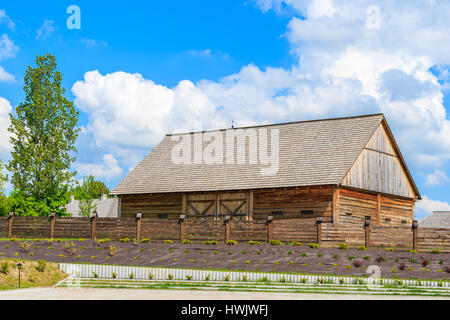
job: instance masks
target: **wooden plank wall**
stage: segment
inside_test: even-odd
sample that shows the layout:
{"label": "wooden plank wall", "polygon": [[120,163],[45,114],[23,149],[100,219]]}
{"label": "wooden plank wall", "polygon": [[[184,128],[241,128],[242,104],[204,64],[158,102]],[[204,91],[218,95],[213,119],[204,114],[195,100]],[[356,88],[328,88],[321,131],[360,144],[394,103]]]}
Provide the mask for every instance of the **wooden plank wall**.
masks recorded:
{"label": "wooden plank wall", "polygon": [[288,220],[274,220],[272,223],[272,238],[275,240],[279,240],[285,242],[298,241],[304,243],[317,243],[317,232],[316,219],[290,219]]}
{"label": "wooden plank wall", "polygon": [[158,241],[171,240],[175,242],[179,240],[180,236],[180,230],[178,220],[164,219],[159,219],[143,218],[141,225],[141,239],[152,239],[152,241]]}
{"label": "wooden plank wall", "polygon": [[438,248],[442,251],[450,251],[450,229],[440,228],[418,228],[418,235],[419,249],[424,250],[430,250]]}
{"label": "wooden plank wall", "polygon": [[178,219],[182,211],[182,193],[170,193],[172,194],[132,195],[121,196],[120,205],[121,217],[126,218],[135,217],[137,212],[141,212],[147,217],[152,218],[156,218],[160,215],[167,215],[167,218],[172,219]]}
{"label": "wooden plank wall", "polygon": [[97,238],[105,238],[116,239],[127,238],[131,239],[136,237],[136,223],[135,218],[103,218],[97,219],[96,226],[96,234]]}
{"label": "wooden plank wall", "polygon": [[14,237],[21,238],[49,238],[50,234],[50,221],[49,217],[26,217],[19,216],[15,217],[14,216],[13,233]]}
{"label": "wooden plank wall", "polygon": [[364,222],[366,216],[369,216],[374,222],[376,220],[377,202],[377,196],[375,195],[360,192],[351,190],[344,189],[340,189],[339,196],[339,223],[344,224],[355,224],[362,225]]}
{"label": "wooden plank wall", "polygon": [[322,246],[327,247],[336,247],[340,243],[346,243],[352,246],[361,246],[365,244],[365,232],[362,224],[350,223],[322,223]]}
{"label": "wooden plank wall", "polygon": [[[332,217],[333,187],[312,187],[308,188],[290,188],[286,189],[258,190],[254,190],[253,219],[266,219],[268,215],[271,215],[273,211],[282,211],[284,215],[276,218],[294,218],[299,219],[303,218],[307,219],[314,218],[318,216],[323,216],[325,221],[331,221]],[[301,216],[301,210],[313,210],[313,214]]]}
{"label": "wooden plank wall", "polygon": [[372,247],[390,247],[412,249],[413,245],[413,233],[410,225],[406,226],[370,226],[370,243]]}
{"label": "wooden plank wall", "polygon": [[197,241],[215,240],[220,241],[224,241],[225,237],[225,229],[223,221],[219,220],[193,219],[188,219],[185,221],[186,227],[186,232],[185,237],[190,240]]}
{"label": "wooden plank wall", "polygon": [[380,212],[379,221],[380,225],[389,226],[387,225],[397,226],[401,226],[401,225],[410,227],[414,218],[414,201],[410,200],[399,199],[385,196],[381,196],[381,208]]}
{"label": "wooden plank wall", "polygon": [[246,242],[251,240],[263,242],[267,241],[267,229],[266,222],[262,220],[245,221],[237,220],[232,220],[230,228],[231,230],[231,239],[241,242]]}
{"label": "wooden plank wall", "polygon": [[0,238],[7,238],[8,236],[8,232],[9,224],[7,218],[8,217],[0,217]]}
{"label": "wooden plank wall", "polygon": [[57,217],[55,223],[55,238],[83,238],[87,239],[91,237],[91,225],[89,217],[67,217],[69,218],[61,217]]}

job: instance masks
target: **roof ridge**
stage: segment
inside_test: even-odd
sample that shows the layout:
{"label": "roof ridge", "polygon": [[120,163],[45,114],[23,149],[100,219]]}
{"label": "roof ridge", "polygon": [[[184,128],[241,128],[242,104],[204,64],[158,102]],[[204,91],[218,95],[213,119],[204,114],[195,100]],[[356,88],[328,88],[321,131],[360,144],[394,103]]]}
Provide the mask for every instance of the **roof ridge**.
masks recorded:
{"label": "roof ridge", "polygon": [[379,116],[384,116],[384,113],[376,113],[372,114],[367,114],[355,116],[328,118],[318,119],[304,120],[285,122],[278,123],[264,124],[251,126],[247,126],[230,128],[215,129],[198,131],[192,131],[180,133],[169,133],[165,136],[170,136],[190,134],[210,132],[224,131],[226,130],[235,129],[233,130],[240,129],[254,128],[263,127],[278,126],[294,124],[315,122],[326,121],[345,120],[350,119],[370,117]]}

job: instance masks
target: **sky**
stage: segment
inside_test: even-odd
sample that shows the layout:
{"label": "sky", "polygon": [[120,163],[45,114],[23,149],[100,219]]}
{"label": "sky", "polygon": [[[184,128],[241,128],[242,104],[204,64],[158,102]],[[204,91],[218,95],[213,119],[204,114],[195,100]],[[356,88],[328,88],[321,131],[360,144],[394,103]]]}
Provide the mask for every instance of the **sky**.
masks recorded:
{"label": "sky", "polygon": [[[50,53],[56,56],[67,97],[73,101],[80,114],[81,133],[77,142],[78,154],[72,168],[78,172],[77,179],[92,173],[113,189],[125,176],[166,134],[180,130],[228,128],[233,120],[236,126],[294,121],[378,113],[384,113],[423,197],[416,207],[416,215],[419,219],[434,210],[450,210],[450,38],[450,2],[446,0],[374,1],[303,0],[157,1],[41,1],[22,4],[12,1],[0,3],[0,160],[9,161],[11,148],[8,135],[9,115],[24,100],[23,79],[27,67],[34,64],[35,56]],[[79,8],[79,16],[70,8],[72,4]]]}

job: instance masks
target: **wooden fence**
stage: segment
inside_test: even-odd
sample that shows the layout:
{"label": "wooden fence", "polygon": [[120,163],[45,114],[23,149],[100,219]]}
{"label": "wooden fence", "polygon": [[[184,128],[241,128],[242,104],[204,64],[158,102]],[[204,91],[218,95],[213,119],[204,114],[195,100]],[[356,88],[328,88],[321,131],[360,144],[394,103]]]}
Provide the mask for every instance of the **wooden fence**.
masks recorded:
{"label": "wooden fence", "polygon": [[0,217],[0,238],[24,238],[28,239],[43,238],[103,238],[118,239],[123,238],[150,239],[157,242],[167,240],[177,241],[190,240],[196,242],[208,240],[216,240],[220,242],[225,242],[229,240],[236,240],[240,242],[254,241],[267,242],[274,240],[286,242],[298,241],[304,243],[317,243],[325,247],[334,247],[341,243],[346,243],[354,247],[360,246],[373,247],[389,247],[426,250],[438,249],[442,251],[450,251],[450,229],[426,228],[418,228],[415,220],[412,226],[382,226],[371,224],[369,219],[361,224],[349,223],[323,223],[321,217],[308,219],[273,219],[272,215],[265,220],[244,221],[240,220],[230,220],[228,216],[223,220],[187,219],[182,215],[179,220],[167,219],[143,218],[140,213],[134,218],[99,218],[95,216],[90,218],[72,217],[57,217],[53,215],[49,217],[15,217],[12,212],[9,217]]}

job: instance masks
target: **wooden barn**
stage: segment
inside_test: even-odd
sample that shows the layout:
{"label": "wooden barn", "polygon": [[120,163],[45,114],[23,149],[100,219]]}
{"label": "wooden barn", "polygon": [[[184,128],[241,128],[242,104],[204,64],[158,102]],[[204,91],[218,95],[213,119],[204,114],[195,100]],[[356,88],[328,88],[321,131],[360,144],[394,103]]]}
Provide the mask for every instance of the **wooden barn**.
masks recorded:
{"label": "wooden barn", "polygon": [[[296,122],[172,135],[168,134],[127,176],[111,193],[119,197],[119,217],[134,217],[139,211],[146,217],[165,219],[177,219],[182,213],[189,219],[206,219],[219,220],[229,215],[233,219],[249,220],[266,219],[269,215],[277,219],[307,219],[322,217],[325,223],[363,223],[369,216],[373,224],[383,226],[411,226],[414,216],[414,205],[421,197],[387,122],[383,114],[361,116]],[[185,162],[174,161],[174,152],[178,153],[182,138],[193,143],[182,151]],[[268,167],[267,156],[272,156],[272,166],[277,168],[270,174],[263,174],[263,169]],[[268,143],[261,146],[261,141]]]}

